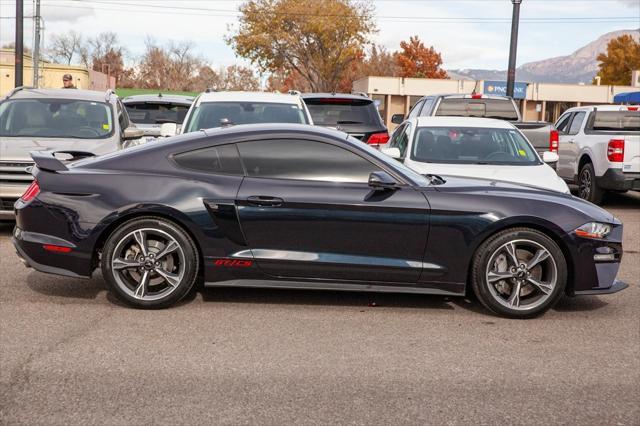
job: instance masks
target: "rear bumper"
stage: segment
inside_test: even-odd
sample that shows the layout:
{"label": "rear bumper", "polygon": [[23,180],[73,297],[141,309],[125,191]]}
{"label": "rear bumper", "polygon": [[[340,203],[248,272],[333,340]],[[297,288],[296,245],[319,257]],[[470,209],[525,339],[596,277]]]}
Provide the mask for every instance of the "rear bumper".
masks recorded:
{"label": "rear bumper", "polygon": [[574,291],[574,296],[589,295],[595,295],[612,294],[618,292],[627,288],[628,284],[618,280],[615,280],[611,286],[606,288],[599,287],[588,290],[584,290]]}
{"label": "rear bumper", "polygon": [[64,254],[48,252],[43,249],[43,245],[49,244],[77,248],[72,244],[59,238],[36,233],[25,232],[16,226],[13,233],[12,240],[16,253],[25,266],[30,267],[41,272],[78,278],[90,278],[91,274],[90,269],[85,266],[90,264],[91,260],[84,254],[74,251]]}
{"label": "rear bumper", "polygon": [[603,176],[596,178],[598,186],[604,189],[617,191],[636,190],[640,191],[640,173],[625,173],[620,169],[608,169]]}

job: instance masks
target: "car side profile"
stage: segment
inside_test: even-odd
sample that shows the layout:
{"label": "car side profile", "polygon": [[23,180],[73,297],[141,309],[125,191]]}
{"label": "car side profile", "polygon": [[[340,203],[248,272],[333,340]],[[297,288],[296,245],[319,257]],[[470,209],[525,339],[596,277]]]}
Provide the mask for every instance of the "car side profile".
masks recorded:
{"label": "car side profile", "polygon": [[33,152],[35,181],[16,204],[16,225],[12,239],[22,261],[38,271],[87,278],[98,266],[113,292],[130,305],[142,308],[163,308],[177,303],[201,279],[206,286],[293,288],[391,292],[461,296],[472,290],[486,307],[504,316],[523,318],[538,315],[552,307],[562,295],[607,294],[627,287],[615,279],[622,255],[622,224],[608,212],[573,196],[490,180],[418,175],[403,165],[342,132],[310,126],[264,124],[204,130],[167,139],[162,143],[137,146],[112,154],[65,163],[50,152]]}

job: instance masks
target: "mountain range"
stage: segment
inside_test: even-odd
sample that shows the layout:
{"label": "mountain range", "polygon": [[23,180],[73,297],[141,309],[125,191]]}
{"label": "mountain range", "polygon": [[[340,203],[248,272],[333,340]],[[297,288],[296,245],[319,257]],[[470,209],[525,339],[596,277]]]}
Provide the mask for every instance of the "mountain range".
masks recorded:
{"label": "mountain range", "polygon": [[[569,55],[556,57],[524,64],[516,69],[516,80],[524,82],[571,83],[583,83],[590,84],[598,69],[597,55],[606,51],[607,45],[610,40],[626,34],[631,36],[640,42],[640,29],[634,30],[623,30],[607,33]],[[507,80],[507,70],[465,69],[446,70],[452,79],[482,80]]]}

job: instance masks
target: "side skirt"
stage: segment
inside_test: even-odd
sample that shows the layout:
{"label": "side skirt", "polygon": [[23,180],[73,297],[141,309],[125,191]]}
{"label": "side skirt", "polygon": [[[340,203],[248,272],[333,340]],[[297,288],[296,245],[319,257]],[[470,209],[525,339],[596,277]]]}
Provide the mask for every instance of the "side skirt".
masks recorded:
{"label": "side skirt", "polygon": [[365,284],[339,283],[324,282],[302,281],[266,280],[237,279],[217,282],[204,282],[205,287],[223,287],[256,288],[293,289],[342,291],[369,292],[396,293],[423,294],[449,296],[464,296],[465,292],[465,284],[459,284],[459,291],[449,291],[435,288],[381,285]]}

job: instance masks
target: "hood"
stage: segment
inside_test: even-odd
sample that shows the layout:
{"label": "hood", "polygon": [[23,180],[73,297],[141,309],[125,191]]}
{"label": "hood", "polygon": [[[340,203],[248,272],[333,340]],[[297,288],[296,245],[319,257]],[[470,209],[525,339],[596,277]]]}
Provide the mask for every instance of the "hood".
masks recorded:
{"label": "hood", "polygon": [[119,146],[113,137],[105,139],[76,139],[54,138],[20,137],[2,137],[0,140],[0,158],[4,161],[31,161],[30,151],[68,150],[87,151],[99,155],[116,150]]}
{"label": "hood", "polygon": [[478,178],[522,184],[527,186],[540,188],[565,193],[569,193],[569,189],[567,185],[556,173],[551,167],[545,164],[527,166],[495,165],[463,164],[427,163],[409,161],[406,165],[421,174],[432,174]]}
{"label": "hood", "polygon": [[591,220],[612,223],[619,223],[613,214],[604,209],[589,202],[569,194],[541,189],[533,186],[490,179],[441,175],[447,182],[431,187],[440,192],[480,195],[484,197],[508,198],[516,202],[538,202],[542,205],[549,205],[554,204],[575,210]]}

